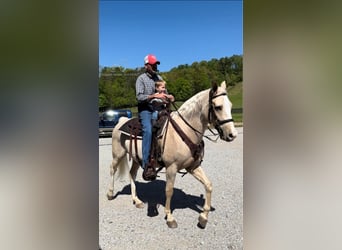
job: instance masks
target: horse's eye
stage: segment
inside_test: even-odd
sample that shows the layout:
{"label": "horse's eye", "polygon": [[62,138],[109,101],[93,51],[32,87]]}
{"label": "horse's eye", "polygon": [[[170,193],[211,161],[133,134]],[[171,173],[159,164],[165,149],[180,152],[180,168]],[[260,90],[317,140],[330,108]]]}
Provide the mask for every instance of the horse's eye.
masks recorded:
{"label": "horse's eye", "polygon": [[217,111],[221,111],[222,110],[222,106],[216,106],[213,108]]}

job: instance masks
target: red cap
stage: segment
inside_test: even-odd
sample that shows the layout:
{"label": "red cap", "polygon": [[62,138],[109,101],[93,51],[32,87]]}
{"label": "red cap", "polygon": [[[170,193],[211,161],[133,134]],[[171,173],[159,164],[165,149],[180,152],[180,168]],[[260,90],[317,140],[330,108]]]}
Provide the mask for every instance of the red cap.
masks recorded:
{"label": "red cap", "polygon": [[155,56],[151,54],[147,54],[149,55],[145,56],[144,60],[144,64],[151,64],[151,65],[155,64],[159,64],[161,63],[157,60],[156,56]]}

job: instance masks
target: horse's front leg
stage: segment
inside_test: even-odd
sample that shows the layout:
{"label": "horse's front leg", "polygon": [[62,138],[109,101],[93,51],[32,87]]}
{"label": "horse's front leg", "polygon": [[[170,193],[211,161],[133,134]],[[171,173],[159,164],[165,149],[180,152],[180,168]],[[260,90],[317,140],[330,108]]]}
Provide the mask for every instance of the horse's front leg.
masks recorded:
{"label": "horse's front leg", "polygon": [[171,228],[175,228],[178,226],[176,221],[173,217],[171,211],[171,200],[173,193],[174,186],[176,174],[176,170],[173,170],[172,167],[170,167],[166,169],[166,185],[165,192],[166,196],[165,209],[165,213],[168,227]]}
{"label": "horse's front leg", "polygon": [[202,168],[201,167],[197,167],[193,172],[190,172],[192,175],[204,185],[206,193],[205,203],[203,208],[203,212],[201,213],[199,217],[199,221],[198,226],[201,228],[205,228],[208,220],[208,216],[211,206],[211,201],[212,185],[210,181],[205,174]]}
{"label": "horse's front leg", "polygon": [[136,179],[138,168],[139,170],[139,164],[136,162],[132,160],[132,166],[131,168],[129,177],[130,177],[131,190],[131,194],[133,202],[137,208],[144,208],[144,204],[138,197],[136,191],[135,179]]}

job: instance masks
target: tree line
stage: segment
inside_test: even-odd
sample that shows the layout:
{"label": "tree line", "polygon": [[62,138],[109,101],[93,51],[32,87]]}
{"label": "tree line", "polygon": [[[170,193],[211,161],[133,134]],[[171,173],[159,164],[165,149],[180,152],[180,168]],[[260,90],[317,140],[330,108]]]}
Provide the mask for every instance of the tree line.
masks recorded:
{"label": "tree line", "polygon": [[[234,55],[230,57],[225,57],[208,61],[195,62],[190,65],[187,64],[176,67],[167,72],[160,72],[160,74],[167,83],[167,90],[174,95],[177,101],[184,101],[199,92],[210,87],[213,82],[221,83],[224,79],[229,86],[233,86],[237,83],[242,81],[242,55]],[[134,69],[130,69],[122,67],[103,67],[100,72],[99,81],[99,108],[124,108],[136,106],[137,102],[135,94],[135,85],[137,77],[145,71],[143,67]]]}

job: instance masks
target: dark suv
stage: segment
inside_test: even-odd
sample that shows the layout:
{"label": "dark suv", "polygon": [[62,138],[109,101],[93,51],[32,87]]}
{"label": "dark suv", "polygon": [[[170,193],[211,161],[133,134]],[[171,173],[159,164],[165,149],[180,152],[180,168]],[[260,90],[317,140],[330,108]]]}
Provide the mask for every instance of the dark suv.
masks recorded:
{"label": "dark suv", "polygon": [[132,118],[132,114],[131,110],[108,110],[99,114],[99,136],[110,136],[112,135],[112,131],[115,126],[118,122],[120,117],[125,117]]}

